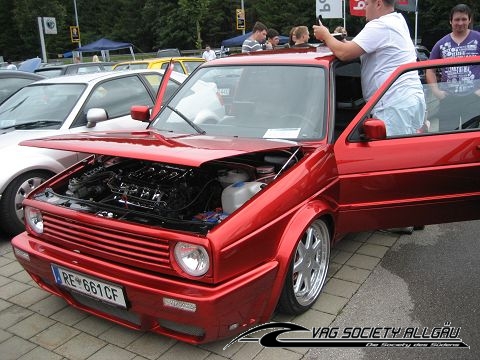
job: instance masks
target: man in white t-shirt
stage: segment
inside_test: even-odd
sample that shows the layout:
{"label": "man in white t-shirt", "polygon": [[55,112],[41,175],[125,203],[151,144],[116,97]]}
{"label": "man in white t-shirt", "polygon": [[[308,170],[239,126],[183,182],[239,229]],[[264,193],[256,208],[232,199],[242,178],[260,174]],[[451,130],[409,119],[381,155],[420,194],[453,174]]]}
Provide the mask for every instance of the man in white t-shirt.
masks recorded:
{"label": "man in white t-shirt", "polygon": [[[367,23],[360,33],[350,41],[340,41],[334,38],[326,27],[313,25],[315,37],[325,43],[340,60],[350,60],[360,57],[361,61],[361,74],[363,97],[368,101],[375,92],[398,66],[407,63],[416,61],[416,52],[404,17],[394,9],[395,0],[365,0],[365,9]],[[403,74],[388,90],[372,110],[372,116],[385,121],[388,136],[416,133],[424,124],[425,110],[426,108],[423,89],[417,70]]]}
{"label": "man in white t-shirt", "polygon": [[8,70],[17,70],[17,66],[9,61],[8,60],[8,64],[6,68]]}
{"label": "man in white t-shirt", "polygon": [[204,61],[208,61],[206,62],[216,59],[216,55],[214,49],[213,51],[209,45],[206,45],[205,50],[202,55],[202,58],[206,60]]}

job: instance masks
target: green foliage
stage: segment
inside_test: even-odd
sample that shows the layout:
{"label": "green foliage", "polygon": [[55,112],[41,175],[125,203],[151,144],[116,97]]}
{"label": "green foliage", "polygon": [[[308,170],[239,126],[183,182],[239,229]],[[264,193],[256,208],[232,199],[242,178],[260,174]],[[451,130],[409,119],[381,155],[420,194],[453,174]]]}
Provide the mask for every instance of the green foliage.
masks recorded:
{"label": "green foliage", "polygon": [[[235,11],[242,3],[238,0],[76,0],[82,46],[104,37],[117,41],[131,42],[135,47],[135,52],[151,52],[161,48],[178,48],[184,50],[201,49],[207,44],[218,48],[222,40],[241,34],[236,28]],[[17,61],[36,56],[41,56],[41,49],[37,18],[47,16],[56,18],[58,35],[45,35],[45,42],[49,59],[57,58],[57,55],[76,48],[77,44],[71,42],[69,27],[75,24],[74,0],[51,0],[47,1],[29,0],[0,0],[0,22],[3,26],[0,36],[0,53],[4,58]],[[315,0],[244,0],[246,16],[246,31],[249,32],[255,21],[260,21],[287,36],[292,26],[301,25],[312,26],[315,21]],[[429,36],[433,41],[450,31],[449,16],[450,9],[460,1],[453,0],[419,0],[418,33],[420,38]],[[366,23],[363,18],[349,16],[347,11],[347,29],[350,36],[354,36]],[[479,18],[480,5],[477,0],[461,0],[474,10],[474,18]],[[343,25],[343,19],[326,19],[325,23],[332,31],[338,25]],[[413,34],[415,19],[414,13],[405,14]]]}

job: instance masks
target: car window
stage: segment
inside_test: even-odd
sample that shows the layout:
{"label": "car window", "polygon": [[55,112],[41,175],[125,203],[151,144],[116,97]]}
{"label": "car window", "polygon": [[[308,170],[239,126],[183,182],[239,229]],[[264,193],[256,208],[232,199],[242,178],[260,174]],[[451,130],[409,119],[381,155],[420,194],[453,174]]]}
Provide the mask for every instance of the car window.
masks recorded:
{"label": "car window", "polygon": [[[387,124],[387,139],[394,139],[399,137],[424,136],[436,134],[466,132],[479,130],[480,124],[480,80],[471,76],[473,71],[464,66],[451,67],[443,66],[431,70],[436,74],[437,83],[431,84],[422,81],[421,86],[426,107],[424,110],[416,108],[413,120],[415,130],[401,134],[389,135],[388,128],[388,120],[380,116],[375,117]],[[387,91],[374,106],[383,107],[387,113],[392,108],[382,105],[389,103]],[[407,110],[396,115],[391,122],[400,122]],[[407,71],[395,81],[390,88],[403,81]],[[402,97],[402,105],[408,102],[408,97]],[[361,130],[354,137],[360,137]],[[415,68],[412,72],[418,72]]]}
{"label": "car window", "polygon": [[152,106],[153,102],[150,95],[141,80],[136,76],[128,76],[103,82],[94,89],[84,108],[84,113],[86,114],[90,108],[101,108],[105,109],[109,118],[113,118],[128,115],[132,105],[145,105]]}
{"label": "car window", "polygon": [[27,85],[33,82],[35,80],[23,78],[2,78],[1,80],[0,93],[0,102],[1,102],[7,97],[14,92],[22,87]]}
{"label": "car window", "polygon": [[208,134],[217,135],[260,138],[314,139],[323,138],[326,128],[326,82],[325,69],[319,67],[299,66],[232,66],[198,69],[180,89],[159,114],[153,125],[156,129],[177,132],[195,132],[191,124],[196,124]]}
{"label": "car window", "polygon": [[106,64],[102,64],[104,72],[105,71],[112,71],[114,66],[116,65],[114,63],[108,64],[110,63],[104,63]]}
{"label": "car window", "polygon": [[[160,84],[162,77],[162,76],[154,74],[149,74],[144,76],[147,81],[151,86],[153,90],[154,93],[157,94]],[[181,85],[171,79],[169,79],[163,101],[164,104],[173,94],[178,88]]]}
{"label": "car window", "polygon": [[35,72],[43,76],[45,76],[49,78],[57,77],[62,75],[62,69],[47,69],[43,70],[43,68],[41,71]]}
{"label": "car window", "polygon": [[[179,72],[184,74],[185,72],[182,66],[179,62],[175,61],[174,63],[174,67],[173,71]],[[166,63],[162,63],[161,68],[165,70],[169,65],[169,62],[164,62]]]}
{"label": "car window", "polygon": [[25,87],[21,89],[11,97],[1,104],[0,109],[0,127],[12,126],[24,123],[47,121],[52,121],[52,127],[59,128],[66,119],[86,87],[84,84],[39,84]]}
{"label": "car window", "polygon": [[115,70],[129,70],[146,69],[148,68],[148,64],[146,63],[131,63],[129,64],[120,64],[115,67]]}
{"label": "car window", "polygon": [[78,67],[77,72],[78,74],[82,74],[99,72],[103,71],[102,67],[100,66],[85,66],[83,67]]}
{"label": "car window", "polygon": [[189,74],[194,71],[197,67],[201,65],[203,63],[200,61],[190,61],[186,60],[188,61],[183,61],[183,64],[186,69],[187,69],[187,73]]}
{"label": "car window", "polygon": [[154,93],[157,93],[158,89],[162,79],[162,76],[158,74],[146,74],[148,75],[144,75],[144,77],[154,91]]}
{"label": "car window", "polygon": [[480,119],[480,79],[475,79],[473,73],[480,74],[480,65],[474,65],[470,69],[466,66],[450,67],[444,67],[433,69],[437,76],[437,85],[424,85],[427,104],[427,111],[426,118],[429,124],[429,132],[458,132],[478,130]]}
{"label": "car window", "polygon": [[129,64],[119,64],[115,66],[113,70],[125,70],[129,69]]}
{"label": "car window", "polygon": [[165,69],[167,66],[169,62],[167,61],[160,61],[158,62],[153,62],[150,64],[150,68],[153,69]]}

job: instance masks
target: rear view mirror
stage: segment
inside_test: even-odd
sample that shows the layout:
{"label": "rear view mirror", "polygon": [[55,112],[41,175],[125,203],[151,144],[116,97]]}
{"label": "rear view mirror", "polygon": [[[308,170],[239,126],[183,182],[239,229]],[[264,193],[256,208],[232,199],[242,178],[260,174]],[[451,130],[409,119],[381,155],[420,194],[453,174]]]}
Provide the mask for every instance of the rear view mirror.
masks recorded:
{"label": "rear view mirror", "polygon": [[144,122],[149,122],[150,120],[150,108],[149,106],[141,105],[135,105],[131,107],[130,116],[131,114],[132,119],[137,120]]}
{"label": "rear view mirror", "polygon": [[90,108],[87,112],[86,119],[87,117],[87,123],[86,127],[89,128],[95,127],[96,123],[108,120],[108,115],[105,109],[101,108]]}
{"label": "rear view mirror", "polygon": [[366,119],[363,125],[363,139],[366,140],[381,140],[386,139],[386,128],[385,124],[382,120],[370,118]]}

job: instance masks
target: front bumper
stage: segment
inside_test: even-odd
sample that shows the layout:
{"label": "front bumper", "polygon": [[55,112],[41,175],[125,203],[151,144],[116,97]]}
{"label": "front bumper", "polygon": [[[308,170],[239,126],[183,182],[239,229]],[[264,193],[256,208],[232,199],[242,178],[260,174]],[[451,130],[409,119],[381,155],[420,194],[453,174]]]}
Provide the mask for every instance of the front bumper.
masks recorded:
{"label": "front bumper", "polygon": [[[34,280],[44,289],[64,299],[71,305],[95,315],[134,329],[151,331],[193,344],[203,343],[234,336],[254,325],[268,321],[274,309],[271,309],[271,292],[279,266],[276,261],[269,262],[247,273],[219,285],[201,284],[183,279],[142,272],[127,267],[88,257],[84,255],[58,248],[43,242],[25,232],[13,238],[12,243],[17,259]],[[128,305],[126,310],[99,301],[56,284],[51,268],[52,264],[95,278],[116,284],[124,288]],[[172,307],[172,303],[189,303],[195,305],[195,311]],[[165,302],[164,298],[173,300]]]}

